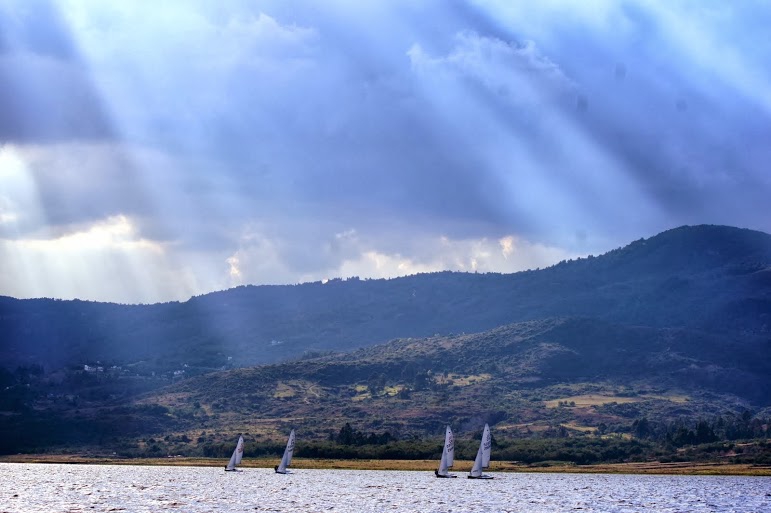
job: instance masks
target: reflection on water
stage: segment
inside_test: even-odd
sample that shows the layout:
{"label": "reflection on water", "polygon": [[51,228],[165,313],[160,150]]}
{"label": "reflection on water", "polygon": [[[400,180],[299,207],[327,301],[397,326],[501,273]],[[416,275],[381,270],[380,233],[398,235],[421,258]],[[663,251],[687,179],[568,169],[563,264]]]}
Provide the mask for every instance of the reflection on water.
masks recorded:
{"label": "reflection on water", "polygon": [[0,513],[121,511],[134,512],[178,511],[183,512],[380,512],[525,512],[530,513],[571,511],[594,512],[723,512],[750,513],[771,512],[771,477],[680,476],[496,473],[493,481],[468,480],[461,472],[458,479],[436,479],[431,472],[328,470],[296,470],[290,475],[277,475],[270,469],[249,469],[236,473],[209,467],[163,467],[108,465],[0,464]]}

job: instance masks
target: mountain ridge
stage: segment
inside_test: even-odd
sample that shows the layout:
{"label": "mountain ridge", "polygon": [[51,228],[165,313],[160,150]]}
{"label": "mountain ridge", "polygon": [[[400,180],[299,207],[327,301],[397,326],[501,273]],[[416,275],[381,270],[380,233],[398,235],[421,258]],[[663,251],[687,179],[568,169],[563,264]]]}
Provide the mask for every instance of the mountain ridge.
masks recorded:
{"label": "mountain ridge", "polygon": [[130,363],[132,358],[216,368],[232,363],[237,366],[271,363],[313,352],[348,350],[401,337],[483,331],[503,324],[547,317],[588,316],[614,322],[666,327],[685,327],[727,332],[738,330],[767,334],[771,328],[771,292],[771,237],[763,232],[727,227],[704,225],[676,228],[598,256],[562,262],[548,268],[511,274],[438,272],[384,280],[336,279],[326,283],[274,286],[244,286],[192,298],[186,302],[151,305],[119,305],[78,301],[0,299],[0,332],[4,333],[0,357],[11,365],[37,362],[52,366],[101,361]]}

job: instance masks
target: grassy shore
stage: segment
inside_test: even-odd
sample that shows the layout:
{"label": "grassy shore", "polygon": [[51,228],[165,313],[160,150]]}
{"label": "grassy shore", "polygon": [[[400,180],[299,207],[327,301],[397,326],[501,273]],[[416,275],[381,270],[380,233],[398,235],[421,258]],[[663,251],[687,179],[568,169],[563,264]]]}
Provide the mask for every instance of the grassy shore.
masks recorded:
{"label": "grassy shore", "polygon": [[[494,462],[489,469],[493,472],[587,473],[659,474],[678,475],[734,475],[771,476],[771,466],[767,465],[679,462],[675,463],[663,463],[655,462],[583,465],[565,464],[558,462],[546,462],[534,465],[523,465],[510,462]],[[133,459],[68,455],[42,454],[44,455],[12,455],[0,456],[0,462],[36,463],[99,464],[188,466],[224,467],[227,461],[224,459],[174,457],[160,458],[139,458]],[[433,472],[438,462],[431,460],[349,460],[294,458],[291,467],[299,469],[400,470]],[[241,468],[271,468],[279,462],[277,458],[244,459]],[[472,461],[456,461],[453,471],[461,474],[468,471],[472,465]]]}

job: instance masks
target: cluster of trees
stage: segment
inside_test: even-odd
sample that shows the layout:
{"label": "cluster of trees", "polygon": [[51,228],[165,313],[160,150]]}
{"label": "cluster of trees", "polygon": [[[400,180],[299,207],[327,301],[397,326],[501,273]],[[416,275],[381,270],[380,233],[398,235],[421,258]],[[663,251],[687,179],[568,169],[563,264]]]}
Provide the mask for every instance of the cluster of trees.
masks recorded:
{"label": "cluster of trees", "polygon": [[[573,464],[578,465],[643,461],[724,461],[736,463],[771,464],[771,443],[761,440],[734,442],[714,442],[680,448],[646,439],[628,439],[617,436],[605,437],[578,436],[574,437],[493,440],[493,459],[537,466],[543,464]],[[383,444],[346,445],[333,440],[300,440],[295,450],[295,456],[304,458],[411,460],[438,460],[441,452],[441,440],[411,439],[393,440]],[[156,457],[174,454],[225,459],[232,451],[234,442],[201,438],[197,442],[179,437],[147,438],[142,446],[132,443],[116,441],[112,448],[122,457]],[[245,458],[279,457],[284,448],[283,442],[261,441],[248,441],[245,450]],[[477,444],[460,442],[456,447],[456,459],[473,460]]]}
{"label": "cluster of trees", "polygon": [[701,419],[694,421],[679,420],[674,422],[661,422],[651,421],[644,417],[634,421],[631,427],[632,434],[637,438],[661,442],[677,447],[710,443],[720,441],[733,441],[745,439],[757,439],[771,437],[771,419],[755,417],[751,411],[745,410],[740,415],[729,414],[718,416],[712,419]]}
{"label": "cluster of trees", "polygon": [[653,449],[653,444],[645,441],[615,437],[605,439],[594,437],[582,437],[564,438],[535,438],[504,441],[494,445],[494,451],[497,459],[519,462],[529,464],[552,461],[580,464],[612,463],[630,461],[640,461],[649,457]]}
{"label": "cluster of trees", "polygon": [[30,403],[34,400],[36,393],[34,386],[44,374],[44,370],[42,366],[35,364],[30,365],[17,366],[13,372],[0,366],[0,411],[13,412],[23,412],[30,409]]}
{"label": "cluster of trees", "polygon": [[330,439],[341,445],[352,446],[375,445],[384,445],[397,440],[387,431],[380,433],[371,432],[367,434],[359,430],[353,428],[349,423],[345,423],[336,436],[330,434]]}

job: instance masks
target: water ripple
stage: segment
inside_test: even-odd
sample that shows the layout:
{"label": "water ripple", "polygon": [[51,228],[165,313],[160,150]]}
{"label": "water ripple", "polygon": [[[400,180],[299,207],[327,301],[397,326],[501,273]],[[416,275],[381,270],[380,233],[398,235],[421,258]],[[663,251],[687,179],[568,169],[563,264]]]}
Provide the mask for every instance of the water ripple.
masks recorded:
{"label": "water ripple", "polygon": [[662,512],[758,513],[771,511],[771,477],[590,475],[584,474],[498,474],[490,481],[436,479],[428,472],[325,470],[295,470],[293,474],[277,475],[270,469],[246,469],[240,473],[224,473],[219,467],[156,467],[112,465],[0,464],[0,513],[112,511],[148,512],[173,511],[196,513],[223,511],[236,512],[341,513],[393,512],[458,513],[488,512],[539,513],[568,511],[613,513]]}

